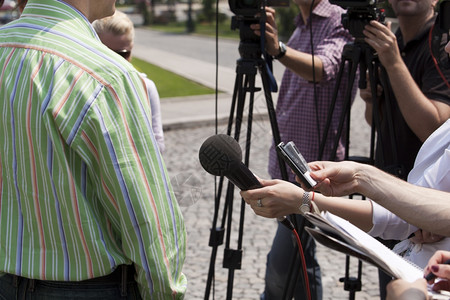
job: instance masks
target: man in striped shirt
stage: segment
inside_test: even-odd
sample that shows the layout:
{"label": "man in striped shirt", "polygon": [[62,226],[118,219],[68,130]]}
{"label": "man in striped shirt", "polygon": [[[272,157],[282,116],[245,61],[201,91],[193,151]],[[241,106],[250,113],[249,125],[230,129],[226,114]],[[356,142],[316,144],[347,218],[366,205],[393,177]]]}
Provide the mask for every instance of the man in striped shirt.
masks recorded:
{"label": "man in striped shirt", "polygon": [[90,24],[93,20],[114,14],[114,0],[30,0],[20,18],[0,28],[0,99],[1,103],[0,150],[0,295],[8,299],[21,295],[54,299],[73,297],[84,299],[114,299],[122,297],[152,299],[182,299],[186,288],[186,279],[182,271],[185,256],[186,236],[183,219],[170,185],[164,163],[158,150],[151,126],[151,111],[140,74],[125,60],[102,44]]}

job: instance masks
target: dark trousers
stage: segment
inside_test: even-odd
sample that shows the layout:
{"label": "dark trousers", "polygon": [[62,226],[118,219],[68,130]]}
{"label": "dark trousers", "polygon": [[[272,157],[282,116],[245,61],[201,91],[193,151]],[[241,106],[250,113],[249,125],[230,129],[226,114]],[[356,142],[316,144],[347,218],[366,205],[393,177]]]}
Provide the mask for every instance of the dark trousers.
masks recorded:
{"label": "dark trousers", "polygon": [[78,282],[60,281],[49,281],[35,280],[9,274],[0,276],[0,299],[5,300],[21,299],[52,300],[64,299],[65,300],[77,299],[106,300],[124,299],[131,300],[141,299],[137,285],[133,277],[129,278],[125,278],[125,282],[123,282],[121,266],[111,274],[106,276]]}
{"label": "dark trousers", "polygon": [[[278,228],[270,251],[267,257],[266,273],[265,278],[265,290],[261,297],[264,300],[279,300],[283,298],[288,281],[296,279],[291,286],[294,286],[294,300],[307,299],[306,293],[304,289],[302,268],[296,241],[293,237],[293,233],[282,225],[278,223]],[[320,267],[316,259],[315,254],[316,245],[312,237],[306,231],[299,228],[301,234],[301,239],[307,267],[307,271],[312,299],[322,300],[322,291]],[[296,222],[299,227],[306,221],[301,215],[296,215]],[[291,268],[293,272],[289,274]]]}

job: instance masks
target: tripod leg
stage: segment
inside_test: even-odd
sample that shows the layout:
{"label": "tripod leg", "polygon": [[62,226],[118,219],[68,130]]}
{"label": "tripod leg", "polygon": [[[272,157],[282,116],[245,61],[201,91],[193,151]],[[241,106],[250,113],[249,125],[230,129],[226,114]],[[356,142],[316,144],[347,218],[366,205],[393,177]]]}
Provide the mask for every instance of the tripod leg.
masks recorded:
{"label": "tripod leg", "polygon": [[[269,79],[267,74],[266,65],[263,61],[260,65],[260,71],[263,87],[266,103],[268,113],[271,126],[272,133],[275,146],[281,142],[280,134],[276,118],[276,114],[271,93],[269,86]],[[278,161],[280,168],[281,175],[283,180],[288,180],[288,175],[286,165],[282,159],[278,156]]]}
{"label": "tripod leg", "polygon": [[[234,191],[234,186],[229,182],[227,187],[221,227],[217,229],[217,222],[224,177],[220,177],[215,202],[215,209],[209,244],[212,248],[210,263],[207,281],[204,298],[205,300],[209,299],[214,273],[218,247],[223,244],[225,229],[225,223],[227,223],[229,228],[231,228],[231,219],[233,195]],[[244,74],[240,72],[241,68],[239,62],[236,71],[237,72],[231,107],[227,130],[227,134],[231,135],[235,114],[237,115],[236,120],[237,123],[242,120],[242,115],[239,111],[243,109],[243,103],[245,99],[244,90],[243,88]],[[227,250],[229,247],[229,229],[227,235]],[[233,256],[230,259],[229,265],[233,265]],[[239,129],[241,124],[236,124]],[[226,253],[224,257],[228,257]],[[227,216],[229,217],[227,221]]]}
{"label": "tripod leg", "polygon": [[[350,126],[349,121],[352,99],[351,98],[353,88],[353,84],[356,78],[358,62],[361,57],[361,51],[358,47],[350,53],[352,57],[349,57],[349,67],[350,69],[348,79],[348,83],[346,87],[344,98],[343,108],[338,127],[337,133],[332,152],[332,156],[330,158],[333,162],[336,158],[337,149],[339,144],[339,139],[342,135],[342,133],[345,123],[346,118],[348,122],[346,125],[349,129]],[[349,137],[347,134],[346,139],[346,145],[349,146]],[[348,159],[348,146],[345,151],[346,151],[345,158]],[[326,144],[327,141],[324,139],[321,143]],[[331,119],[328,120],[331,122]],[[340,78],[339,81],[340,84]]]}
{"label": "tripod leg", "polygon": [[[340,120],[341,124],[345,118],[345,114],[350,110],[351,98],[351,94],[353,87],[354,78],[356,77],[356,69],[361,56],[361,51],[359,48],[355,48],[351,45],[346,45],[343,50],[341,63],[339,69],[336,79],[336,83],[334,88],[332,101],[329,108],[327,119],[324,129],[322,140],[320,142],[318,160],[327,159],[323,157],[328,138],[328,134],[331,126],[339,90],[342,80],[343,73],[345,69],[346,64],[348,63],[350,68],[349,79],[349,86],[347,86],[345,93],[344,108],[341,115]],[[337,148],[336,144],[337,144],[341,136],[341,132],[339,132],[336,137],[336,139],[333,154],[334,157],[330,157],[329,160],[335,160],[335,151]]]}
{"label": "tripod leg", "polygon": [[[243,60],[240,60],[237,68],[240,80],[236,82],[238,85],[237,90],[236,123],[234,136],[237,141],[239,140],[243,118],[243,113],[245,106],[246,93],[250,91],[250,101],[247,138],[246,143],[246,155],[245,162],[247,166],[249,161],[250,145],[251,127],[253,103],[255,88],[256,67],[255,62]],[[238,242],[237,249],[231,249],[230,247],[232,214],[233,210],[232,201],[229,200],[228,213],[228,219],[226,239],[226,245],[224,253],[224,260],[223,267],[229,269],[228,273],[227,292],[227,299],[231,300],[232,296],[235,270],[241,268],[243,231],[244,221],[245,203],[241,199],[241,209]],[[229,188],[227,191],[227,199],[233,199],[234,190],[234,186],[229,182]]]}

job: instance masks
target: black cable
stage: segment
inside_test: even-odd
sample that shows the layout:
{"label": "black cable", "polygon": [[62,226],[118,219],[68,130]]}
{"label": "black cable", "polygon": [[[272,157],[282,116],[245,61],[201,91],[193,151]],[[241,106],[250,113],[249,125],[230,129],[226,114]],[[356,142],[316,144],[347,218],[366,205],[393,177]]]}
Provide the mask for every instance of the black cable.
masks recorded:
{"label": "black cable", "polygon": [[219,42],[218,44],[219,38],[219,0],[216,0],[215,23],[216,21],[215,32],[215,62],[216,66],[215,73],[215,134],[218,134],[218,91],[219,61]]}
{"label": "black cable", "polygon": [[[219,36],[219,0],[216,0],[215,23],[216,21],[215,32],[215,89],[215,134],[218,134],[218,88],[219,66],[219,42],[218,44]],[[220,200],[218,198],[218,194],[217,175],[214,178],[214,190],[215,208],[215,212],[219,212]],[[213,300],[215,299],[215,276],[213,273],[212,280],[212,291],[213,289],[212,296]],[[216,228],[212,228],[211,230],[216,230]],[[217,222],[212,222],[215,224]]]}
{"label": "black cable", "polygon": [[[320,124],[319,115],[319,109],[317,91],[317,87],[315,67],[314,44],[313,37],[312,22],[312,18],[315,0],[312,0],[310,8],[309,17],[310,40],[311,53],[312,59],[312,64],[313,86],[313,90],[315,109],[316,119],[316,123],[318,136],[319,148],[321,144]],[[313,267],[313,279],[314,284],[315,298],[317,297],[317,284],[315,278],[316,276],[315,267]]]}
{"label": "black cable", "polygon": [[312,15],[314,7],[315,0],[313,0],[311,3],[309,14],[309,19],[310,41],[311,51],[312,61],[312,65],[313,87],[313,91],[315,108],[316,122],[318,137],[318,141],[320,147],[321,144],[320,121],[319,116],[319,107],[318,103],[316,75],[315,68],[314,44],[313,40],[312,19]]}

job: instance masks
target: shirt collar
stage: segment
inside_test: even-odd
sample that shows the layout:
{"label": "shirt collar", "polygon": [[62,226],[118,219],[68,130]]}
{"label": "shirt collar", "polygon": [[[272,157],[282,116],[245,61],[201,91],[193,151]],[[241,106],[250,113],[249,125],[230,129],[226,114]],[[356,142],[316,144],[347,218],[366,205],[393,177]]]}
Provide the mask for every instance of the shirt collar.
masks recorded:
{"label": "shirt collar", "polygon": [[26,5],[21,17],[37,17],[53,19],[60,21],[74,21],[78,24],[76,30],[80,32],[82,30],[91,33],[89,34],[99,40],[98,36],[86,16],[77,9],[71,5],[62,0],[29,0]]}
{"label": "shirt collar", "polygon": [[411,40],[405,45],[402,33],[401,32],[400,28],[398,29],[396,34],[398,43],[400,49],[404,49],[410,44],[414,43],[423,39],[426,34],[427,36],[429,32],[435,21],[436,17],[436,14],[435,16],[427,21],[422,28],[422,30]]}
{"label": "shirt collar", "polygon": [[[326,18],[331,16],[331,5],[328,0],[321,0],[314,8],[312,14],[313,17],[316,16],[320,18]],[[303,21],[303,19],[300,14],[296,17],[296,21],[295,21],[298,26],[306,24]],[[311,17],[312,16],[308,17],[311,18]],[[306,21],[309,22],[309,21],[310,20]]]}

